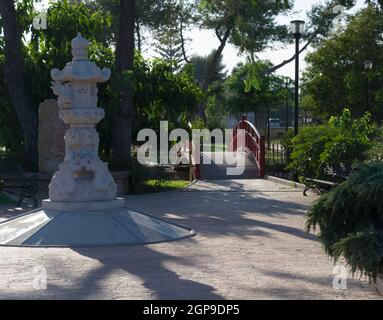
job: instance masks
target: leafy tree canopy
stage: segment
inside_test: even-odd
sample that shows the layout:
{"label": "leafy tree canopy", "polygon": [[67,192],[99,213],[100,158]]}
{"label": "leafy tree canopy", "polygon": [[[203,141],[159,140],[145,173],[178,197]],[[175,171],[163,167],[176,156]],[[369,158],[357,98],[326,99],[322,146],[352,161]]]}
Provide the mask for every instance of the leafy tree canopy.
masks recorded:
{"label": "leafy tree canopy", "polygon": [[288,11],[291,7],[291,2],[287,0],[266,1],[262,0],[201,0],[199,7],[200,11],[201,27],[208,29],[214,30],[219,39],[224,37],[224,32],[230,31],[229,41],[240,48],[241,51],[247,51],[253,53],[259,52],[263,50],[272,42],[286,38],[287,28],[277,24],[275,19],[277,15]]}
{"label": "leafy tree canopy", "polygon": [[[99,86],[99,105],[106,109],[106,117],[98,126],[101,140],[100,142],[101,156],[109,157],[112,144],[113,128],[113,116],[118,105],[120,95],[115,84],[115,63],[116,55],[113,36],[113,14],[107,14],[101,7],[85,3],[73,3],[68,0],[50,2],[48,7],[47,22],[49,27],[45,30],[36,30],[31,28],[33,18],[37,13],[29,5],[31,1],[22,1],[17,9],[22,11],[25,18],[24,32],[30,32],[30,36],[26,37],[23,43],[24,58],[26,67],[25,76],[27,85],[27,92],[30,97],[36,114],[40,103],[49,98],[55,98],[50,87],[51,78],[50,71],[53,67],[63,68],[66,63],[71,60],[70,42],[77,32],[81,32],[91,42],[90,53],[90,59],[101,67],[107,67],[112,69],[112,80]],[[193,77],[192,67],[186,67],[178,73],[174,73],[172,64],[160,59],[147,61],[137,52],[135,56],[134,69],[130,72],[125,72],[123,80],[128,82],[134,86],[135,92],[134,98],[136,119],[134,127],[135,132],[143,127],[157,128],[160,120],[169,120],[175,125],[182,115],[186,119],[191,119],[191,114],[195,114],[201,92]],[[23,146],[19,123],[12,107],[4,82],[0,80],[0,146],[21,158]],[[0,35],[0,78],[3,79],[4,59],[4,51],[1,45],[2,38]]]}
{"label": "leafy tree canopy", "polygon": [[[304,75],[303,105],[305,109],[310,111],[317,117],[328,118],[333,114],[340,114],[345,106],[349,107],[355,117],[360,116],[368,110],[376,121],[383,119],[383,93],[382,88],[383,80],[382,73],[383,51],[382,45],[383,23],[383,13],[379,7],[371,5],[349,18],[349,22],[344,30],[334,34],[329,38],[321,42],[316,46],[315,51],[307,56],[308,68]],[[373,70],[369,72],[364,71],[364,64],[365,60],[371,60],[375,63]],[[369,105],[367,109],[367,80],[369,84],[368,96]]]}
{"label": "leafy tree canopy", "polygon": [[[285,103],[285,88],[284,79],[278,76],[265,74],[264,71],[273,65],[267,61],[257,61],[253,63],[240,64],[234,69],[232,75],[227,78],[226,85],[228,98],[227,103],[230,110],[235,114],[241,114],[253,111],[257,111],[262,107],[269,106],[271,110]],[[261,76],[258,80],[258,88],[249,87],[249,90],[245,90],[245,82],[255,67]]]}

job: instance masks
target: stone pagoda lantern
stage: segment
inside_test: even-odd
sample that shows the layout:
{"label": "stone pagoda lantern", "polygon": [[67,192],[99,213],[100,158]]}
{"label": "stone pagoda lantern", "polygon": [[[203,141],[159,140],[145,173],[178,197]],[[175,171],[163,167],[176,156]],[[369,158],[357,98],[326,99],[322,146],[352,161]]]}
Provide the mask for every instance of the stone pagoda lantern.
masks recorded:
{"label": "stone pagoda lantern", "polygon": [[88,52],[89,42],[79,34],[72,41],[72,50],[73,58],[62,71],[55,69],[51,71],[53,92],[58,96],[59,118],[69,126],[65,136],[65,157],[49,186],[49,200],[42,200],[42,208],[0,223],[0,246],[76,247],[115,246],[155,243],[183,239],[196,235],[194,231],[167,222],[157,218],[130,210],[125,207],[125,200],[116,196],[116,185],[106,163],[102,162],[98,156],[99,138],[95,125],[105,117],[105,111],[97,106],[97,83],[107,81],[111,74],[109,69],[101,69],[94,63],[88,60]]}
{"label": "stone pagoda lantern", "polygon": [[[89,42],[79,34],[76,38],[72,40],[72,48],[73,60],[67,64],[62,71],[55,69],[51,70],[53,92],[58,96],[59,118],[70,127],[65,136],[65,159],[54,176],[49,186],[49,197],[51,202],[75,202],[112,200],[116,198],[116,185],[109,171],[106,163],[102,162],[98,156],[99,138],[95,125],[103,119],[105,115],[104,110],[97,107],[97,83],[108,81],[112,72],[108,69],[100,69],[95,63],[88,60],[88,52]],[[52,209],[52,203],[43,204],[47,205]]]}

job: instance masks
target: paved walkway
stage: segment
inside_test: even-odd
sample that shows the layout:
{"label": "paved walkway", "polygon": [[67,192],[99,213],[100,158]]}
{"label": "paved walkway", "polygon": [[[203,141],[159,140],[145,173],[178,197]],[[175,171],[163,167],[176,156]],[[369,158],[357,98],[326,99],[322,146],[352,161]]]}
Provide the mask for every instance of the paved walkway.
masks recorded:
{"label": "paved walkway", "polygon": [[235,153],[227,152],[203,152],[201,155],[201,176],[203,180],[212,180],[229,179],[233,178],[238,179],[253,179],[259,176],[259,170],[253,155],[247,152],[239,152]]}
{"label": "paved walkway", "polygon": [[[0,298],[129,299],[340,299],[382,299],[363,279],[348,279],[348,289],[342,291],[333,289],[333,264],[327,259],[315,237],[305,233],[303,215],[316,196],[303,197],[301,191],[265,180],[239,180],[231,181],[199,182],[184,191],[140,196],[127,197],[127,207],[162,217],[174,222],[194,228],[198,233],[196,237],[183,241],[146,246],[114,248],[66,249],[0,248]],[[43,275],[41,266],[45,268],[48,277],[46,290],[35,289],[39,275]]]}

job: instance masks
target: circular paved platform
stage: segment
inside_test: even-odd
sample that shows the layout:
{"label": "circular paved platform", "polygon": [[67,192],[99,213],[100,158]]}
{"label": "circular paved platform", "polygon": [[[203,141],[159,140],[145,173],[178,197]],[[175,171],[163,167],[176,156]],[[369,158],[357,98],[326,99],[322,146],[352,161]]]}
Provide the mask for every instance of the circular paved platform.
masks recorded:
{"label": "circular paved platform", "polygon": [[155,217],[133,211],[123,207],[113,209],[93,211],[61,211],[45,209],[39,209],[25,214],[19,217],[0,223],[0,246],[54,247],[69,247],[73,248],[86,247],[123,246],[149,244],[179,240],[194,236],[196,232]]}

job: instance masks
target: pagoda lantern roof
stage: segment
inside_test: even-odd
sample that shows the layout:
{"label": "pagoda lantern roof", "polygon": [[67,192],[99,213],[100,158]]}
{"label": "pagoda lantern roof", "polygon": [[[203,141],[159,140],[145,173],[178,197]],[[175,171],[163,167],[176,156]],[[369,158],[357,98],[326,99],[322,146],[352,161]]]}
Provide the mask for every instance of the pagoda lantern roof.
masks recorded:
{"label": "pagoda lantern roof", "polygon": [[107,81],[110,77],[111,73],[110,69],[105,68],[101,70],[94,62],[88,60],[88,49],[90,44],[89,41],[82,37],[82,34],[78,33],[77,37],[72,40],[71,44],[72,48],[72,52],[73,58],[71,62],[67,63],[63,70],[55,69],[51,70],[51,76],[54,81],[63,82],[102,82]]}

